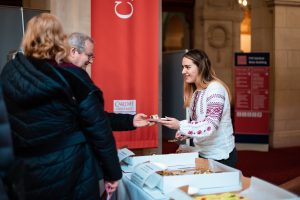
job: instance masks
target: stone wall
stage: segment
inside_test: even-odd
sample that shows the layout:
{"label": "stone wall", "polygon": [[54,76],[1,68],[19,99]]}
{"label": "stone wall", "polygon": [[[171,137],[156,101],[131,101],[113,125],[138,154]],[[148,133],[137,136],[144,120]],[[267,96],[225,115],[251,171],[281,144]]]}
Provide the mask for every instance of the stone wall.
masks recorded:
{"label": "stone wall", "polygon": [[273,33],[274,37],[273,42],[273,70],[272,70],[274,79],[273,84],[274,84],[273,107],[273,130],[270,145],[276,147],[299,146],[300,142],[300,83],[299,85],[300,70],[300,0],[292,0],[294,1],[286,0],[271,0],[267,1],[269,8],[273,13],[273,24],[274,22]]}

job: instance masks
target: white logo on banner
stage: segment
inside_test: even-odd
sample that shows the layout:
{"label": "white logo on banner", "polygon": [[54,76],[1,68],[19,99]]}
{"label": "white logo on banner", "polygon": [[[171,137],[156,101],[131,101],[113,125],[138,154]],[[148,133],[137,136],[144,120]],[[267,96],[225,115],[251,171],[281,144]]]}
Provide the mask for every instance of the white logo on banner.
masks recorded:
{"label": "white logo on banner", "polygon": [[[131,2],[126,2],[130,7],[130,11],[131,9],[130,13],[126,14],[120,14],[118,11],[118,6],[123,3],[125,2],[121,1],[115,1],[115,8],[114,6],[115,13],[118,17],[122,19],[126,19],[130,18],[133,14],[134,10],[133,6]],[[134,0],[130,0],[132,1]]]}
{"label": "white logo on banner", "polygon": [[114,100],[114,105],[113,112],[116,113],[121,113],[136,114],[136,100]]}

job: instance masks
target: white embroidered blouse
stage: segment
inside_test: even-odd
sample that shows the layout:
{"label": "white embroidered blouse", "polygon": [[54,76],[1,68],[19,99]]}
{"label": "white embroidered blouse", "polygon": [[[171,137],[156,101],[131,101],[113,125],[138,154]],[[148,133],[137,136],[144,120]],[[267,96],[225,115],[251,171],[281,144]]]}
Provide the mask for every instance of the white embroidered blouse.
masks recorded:
{"label": "white embroidered blouse", "polygon": [[196,90],[193,95],[191,103],[189,109],[189,120],[180,121],[180,127],[178,131],[183,135],[191,137],[197,150],[202,157],[216,160],[220,160],[229,158],[229,153],[234,149],[235,145],[231,117],[230,102],[228,93],[225,87],[220,83],[215,81],[210,83],[206,89],[200,90]]}

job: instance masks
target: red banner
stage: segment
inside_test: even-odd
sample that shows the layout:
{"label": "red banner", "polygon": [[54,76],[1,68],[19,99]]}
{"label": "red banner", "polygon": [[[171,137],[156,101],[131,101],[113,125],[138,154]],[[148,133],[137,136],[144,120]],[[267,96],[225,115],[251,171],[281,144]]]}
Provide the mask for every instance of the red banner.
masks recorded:
{"label": "red banner", "polygon": [[[117,112],[121,111],[129,113],[144,113],[149,115],[158,113],[158,77],[159,55],[159,0],[146,1],[120,0],[116,1],[106,0],[91,0],[91,30],[92,36],[95,42],[95,57],[91,72],[92,78],[96,84],[100,87],[104,94],[105,104],[105,109],[110,112],[116,111]],[[157,147],[158,143],[158,129],[156,125],[151,127],[143,128],[128,132],[114,132],[118,147],[127,146],[130,148],[150,148]]]}

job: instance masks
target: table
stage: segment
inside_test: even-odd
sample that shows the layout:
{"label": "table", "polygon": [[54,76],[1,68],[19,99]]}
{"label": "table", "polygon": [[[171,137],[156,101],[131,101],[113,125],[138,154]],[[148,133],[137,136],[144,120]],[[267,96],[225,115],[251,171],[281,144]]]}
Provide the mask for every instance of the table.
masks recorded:
{"label": "table", "polygon": [[[144,200],[168,200],[169,198],[161,193],[159,190],[152,190],[152,195],[151,195],[146,191],[136,185],[132,182],[130,180],[130,174],[128,174],[124,173],[122,179],[120,180],[117,192],[113,199],[116,200],[139,200],[143,199]],[[242,184],[243,190],[249,187],[250,183],[250,178],[242,176]]]}

